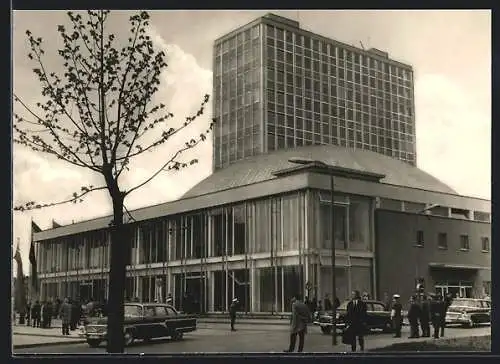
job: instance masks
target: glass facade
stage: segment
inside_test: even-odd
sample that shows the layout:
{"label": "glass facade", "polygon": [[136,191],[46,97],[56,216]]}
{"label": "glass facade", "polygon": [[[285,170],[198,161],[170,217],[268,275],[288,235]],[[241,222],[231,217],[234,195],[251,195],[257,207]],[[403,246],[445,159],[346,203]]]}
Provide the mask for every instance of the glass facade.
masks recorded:
{"label": "glass facade", "polygon": [[290,24],[286,25],[266,18],[261,23],[230,34],[214,44],[214,116],[218,120],[214,136],[214,165],[216,169],[246,157],[275,150],[315,144],[330,144],[353,148],[370,150],[416,165],[416,153],[413,80],[413,72],[411,67],[393,62],[379,51],[366,51],[347,46],[303,30]]}
{"label": "glass facade", "polygon": [[299,30],[286,29],[282,26],[266,24],[264,41],[265,109],[267,151],[313,144],[331,144],[354,148],[372,150],[415,165],[415,144],[413,83],[412,70],[408,67],[399,67],[377,57],[373,57],[361,50],[357,52],[327,40]]}
{"label": "glass facade", "polygon": [[214,52],[214,75],[213,82],[214,104],[213,110],[214,116],[218,121],[215,125],[214,136],[213,156],[215,168],[222,168],[230,163],[243,158],[259,154],[263,152],[261,140],[262,134],[262,118],[261,75],[262,77],[261,54],[262,47],[261,24],[242,31],[223,41],[215,44]]}

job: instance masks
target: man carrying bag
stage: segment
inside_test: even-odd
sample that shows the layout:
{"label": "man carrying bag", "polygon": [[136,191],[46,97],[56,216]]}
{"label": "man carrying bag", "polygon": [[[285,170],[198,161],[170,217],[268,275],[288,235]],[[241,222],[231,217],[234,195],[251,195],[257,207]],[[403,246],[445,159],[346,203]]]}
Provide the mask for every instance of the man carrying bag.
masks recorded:
{"label": "man carrying bag", "polygon": [[356,352],[356,339],[358,339],[361,351],[364,351],[364,335],[366,328],[367,305],[361,298],[359,291],[352,291],[352,300],[348,303],[347,308],[346,320],[347,326],[344,332],[342,341],[347,344],[350,344],[353,352]]}

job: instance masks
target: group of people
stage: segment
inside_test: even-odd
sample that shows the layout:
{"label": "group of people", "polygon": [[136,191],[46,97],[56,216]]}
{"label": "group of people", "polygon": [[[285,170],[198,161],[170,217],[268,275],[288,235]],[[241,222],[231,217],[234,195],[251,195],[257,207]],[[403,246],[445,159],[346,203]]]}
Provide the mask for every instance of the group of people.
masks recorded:
{"label": "group of people", "polygon": [[28,302],[25,308],[26,316],[26,325],[41,328],[51,328],[53,319],[62,319],[62,331],[63,335],[69,335],[71,331],[76,330],[79,324],[84,320],[86,316],[99,316],[106,315],[105,310],[105,305],[90,300],[82,304],[79,300],[67,298],[62,301],[59,299],[43,301]]}
{"label": "group of people", "polygon": [[[353,291],[351,298],[347,305],[346,320],[347,327],[343,335],[343,342],[351,345],[352,351],[356,351],[358,342],[362,351],[364,348],[364,336],[366,324],[367,306],[359,291]],[[290,325],[291,328],[289,346],[284,352],[294,352],[298,336],[299,342],[297,352],[303,352],[305,341],[305,337],[307,333],[307,326],[311,321],[311,312],[310,308],[306,303],[301,301],[300,295],[295,295],[292,299],[292,311]],[[336,298],[335,303],[336,309],[340,304]]]}
{"label": "group of people", "polygon": [[410,327],[410,334],[409,338],[427,337],[431,337],[431,330],[430,326],[432,323],[433,329],[433,337],[438,338],[444,336],[445,326],[445,319],[447,311],[452,302],[452,298],[450,294],[443,298],[440,294],[426,294],[418,293],[410,298],[408,313],[408,319]]}
{"label": "group of people", "polygon": [[29,301],[26,305],[25,311],[26,319],[26,325],[29,326],[41,328],[50,328],[52,324],[52,319],[57,318],[58,314],[58,308],[60,303],[56,300],[53,304],[51,300],[45,301],[41,301],[36,300],[33,304]]}

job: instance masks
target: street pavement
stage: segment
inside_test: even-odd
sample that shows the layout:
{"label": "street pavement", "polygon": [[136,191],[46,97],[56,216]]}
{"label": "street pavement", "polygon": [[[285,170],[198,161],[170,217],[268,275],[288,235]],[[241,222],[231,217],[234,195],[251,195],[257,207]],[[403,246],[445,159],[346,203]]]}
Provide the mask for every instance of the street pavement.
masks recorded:
{"label": "street pavement", "polygon": [[[124,350],[129,354],[139,354],[143,353],[152,354],[199,353],[281,353],[287,348],[289,337],[288,327],[284,325],[267,325],[241,324],[237,325],[237,331],[231,332],[227,324],[205,323],[200,323],[197,331],[185,335],[182,341],[173,341],[169,339],[157,339],[145,344],[139,341]],[[69,343],[64,345],[49,345],[25,348],[14,348],[14,354],[105,354],[105,343],[98,348],[91,348],[85,343]],[[311,326],[305,342],[305,352],[329,353],[350,351],[349,347],[341,343],[341,337],[339,336],[337,345],[332,347],[332,337],[321,333],[318,327]],[[394,343],[409,341],[420,341],[429,340],[428,338],[408,339],[409,332],[407,326],[403,330],[403,337],[396,339],[389,334],[375,333],[368,335],[365,339],[366,350],[388,346]],[[446,328],[445,338],[490,335],[490,326],[471,329],[455,328]]]}

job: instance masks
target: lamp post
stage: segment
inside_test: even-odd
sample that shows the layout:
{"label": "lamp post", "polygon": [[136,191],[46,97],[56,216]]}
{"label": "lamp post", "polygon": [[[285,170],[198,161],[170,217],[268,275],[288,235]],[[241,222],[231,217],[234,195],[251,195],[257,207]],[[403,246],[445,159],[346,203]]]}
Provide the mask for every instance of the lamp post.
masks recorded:
{"label": "lamp post", "polygon": [[332,278],[332,298],[333,302],[332,323],[332,345],[337,345],[337,337],[336,314],[337,309],[335,304],[336,300],[336,265],[335,258],[336,254],[335,239],[335,224],[334,201],[334,194],[335,190],[334,185],[334,177],[332,167],[321,161],[302,158],[290,158],[289,163],[304,165],[312,167],[316,167],[324,171],[327,171],[330,177],[330,191],[331,195],[330,204],[330,225],[331,229],[330,233],[331,247],[331,256]]}

